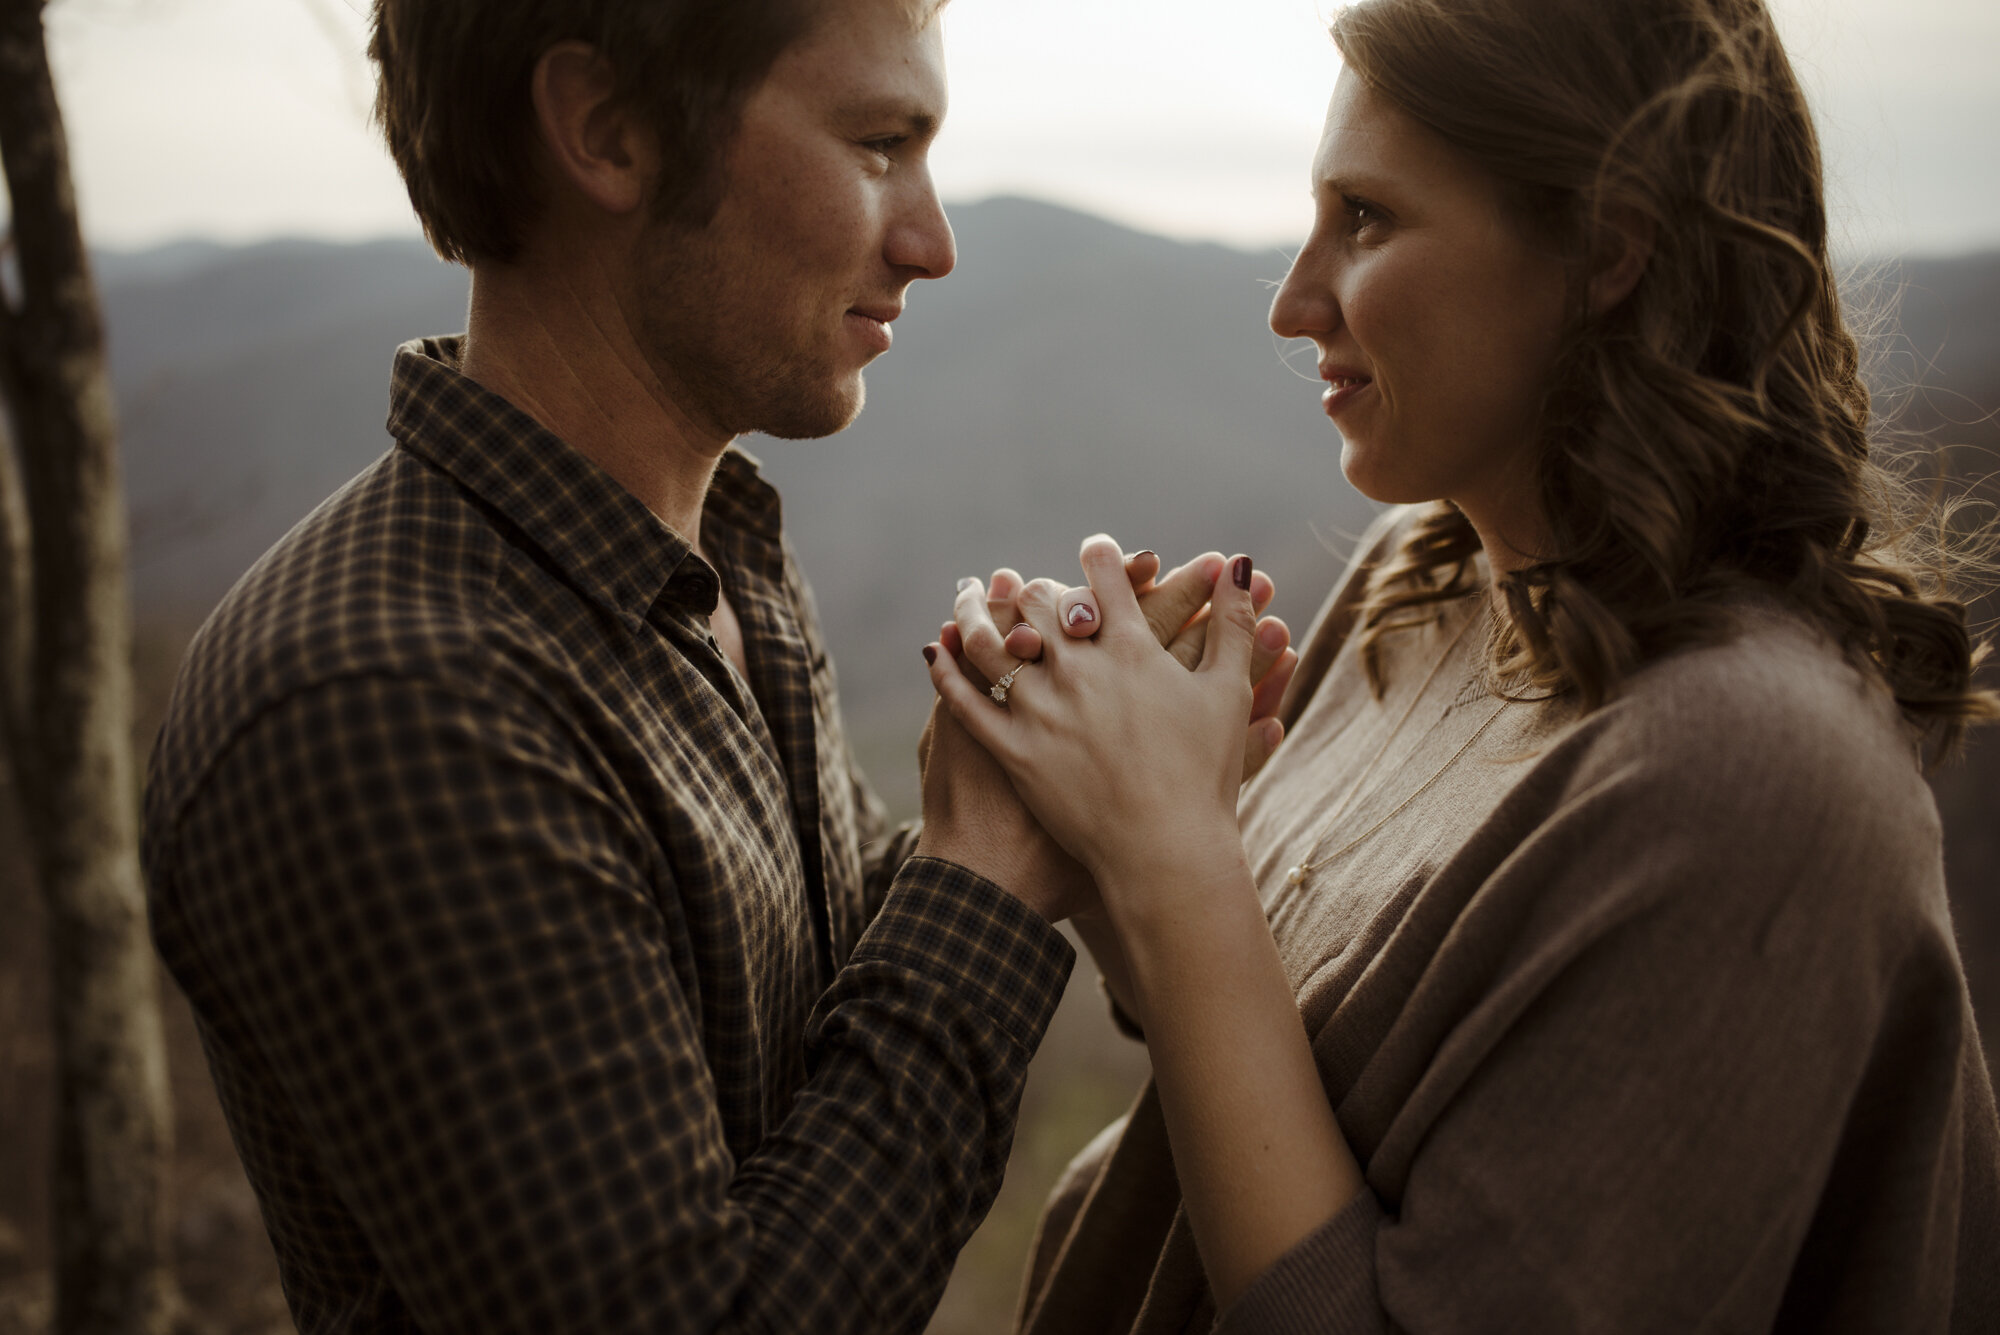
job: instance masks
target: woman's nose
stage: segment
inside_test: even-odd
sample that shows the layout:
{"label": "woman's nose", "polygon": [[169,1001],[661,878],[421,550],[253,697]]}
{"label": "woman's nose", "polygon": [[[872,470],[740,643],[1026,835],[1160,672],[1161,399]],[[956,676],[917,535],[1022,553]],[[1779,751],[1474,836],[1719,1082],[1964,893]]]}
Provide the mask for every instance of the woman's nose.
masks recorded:
{"label": "woman's nose", "polygon": [[1307,338],[1330,332],[1338,324],[1339,310],[1332,286],[1330,274],[1316,248],[1310,243],[1297,255],[1274,297],[1269,316],[1270,327],[1279,337],[1287,339]]}

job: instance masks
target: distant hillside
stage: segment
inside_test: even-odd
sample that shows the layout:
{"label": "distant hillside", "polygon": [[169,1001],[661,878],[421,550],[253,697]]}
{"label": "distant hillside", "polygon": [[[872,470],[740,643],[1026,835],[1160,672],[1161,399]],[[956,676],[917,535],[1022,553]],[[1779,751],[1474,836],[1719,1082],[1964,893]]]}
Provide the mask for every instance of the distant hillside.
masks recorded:
{"label": "distant hillside", "polygon": [[[1263,323],[1270,282],[1283,274],[1284,257],[1163,241],[1050,206],[1003,199],[955,211],[961,266],[949,280],[915,288],[893,352],[869,372],[869,409],[850,433],[821,442],[750,442],[789,501],[788,522],[814,580],[857,720],[910,717],[929,697],[916,651],[948,608],[956,577],[1009,561],[1042,573],[1073,575],[1076,542],[1098,528],[1177,560],[1209,547],[1249,550],[1280,578],[1292,618],[1303,623],[1336,569],[1314,534],[1358,531],[1371,508],[1345,486],[1314,386],[1287,369]],[[281,243],[234,251],[199,246],[110,259],[102,266],[137,536],[136,590],[142,614],[182,618],[203,612],[272,540],[384,449],[388,364],[399,341],[462,328],[466,275],[407,242],[351,247]]]}
{"label": "distant hillside", "polygon": [[[816,586],[858,732],[893,740],[897,765],[929,697],[915,652],[948,607],[955,577],[1011,561],[1032,572],[1071,575],[1078,539],[1099,528],[1176,560],[1210,547],[1248,550],[1281,581],[1281,609],[1301,631],[1339,565],[1325,547],[1360,529],[1372,508],[1340,478],[1337,440],[1319,411],[1309,356],[1288,367],[1263,321],[1286,257],[1166,241],[1042,203],[1005,198],[954,210],[962,259],[951,279],[916,286],[894,350],[869,372],[869,407],[852,431],[824,442],[751,441],[789,502],[788,523]],[[136,531],[136,591],[142,618],[196,620],[268,544],[384,449],[387,369],[400,340],[462,328],[467,277],[413,242],[339,246],[283,241],[239,250],[197,243],[101,260]],[[1867,289],[1865,305],[1900,300],[1903,334],[1877,341],[1880,377],[1935,389],[1887,397],[1912,427],[1971,421],[2000,405],[2000,254],[1883,269]]]}

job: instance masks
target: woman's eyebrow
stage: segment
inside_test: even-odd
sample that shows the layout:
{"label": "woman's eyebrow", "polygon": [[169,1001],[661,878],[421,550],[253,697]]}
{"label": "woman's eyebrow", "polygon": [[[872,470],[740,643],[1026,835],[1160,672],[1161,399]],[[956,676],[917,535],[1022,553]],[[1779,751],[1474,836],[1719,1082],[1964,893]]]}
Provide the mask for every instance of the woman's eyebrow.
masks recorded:
{"label": "woman's eyebrow", "polygon": [[1313,184],[1316,192],[1373,197],[1378,196],[1389,188],[1388,179],[1365,172],[1344,171],[1340,172],[1315,175]]}

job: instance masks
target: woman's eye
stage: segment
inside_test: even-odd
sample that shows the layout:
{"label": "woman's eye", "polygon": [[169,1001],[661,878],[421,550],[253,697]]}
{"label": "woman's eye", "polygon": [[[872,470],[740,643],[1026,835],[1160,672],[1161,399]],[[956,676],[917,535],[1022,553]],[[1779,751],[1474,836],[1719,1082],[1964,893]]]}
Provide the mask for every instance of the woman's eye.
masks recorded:
{"label": "woman's eye", "polygon": [[1350,231],[1358,232],[1369,226],[1383,221],[1383,215],[1377,207],[1365,200],[1356,197],[1343,195],[1342,199],[1343,211],[1349,222]]}

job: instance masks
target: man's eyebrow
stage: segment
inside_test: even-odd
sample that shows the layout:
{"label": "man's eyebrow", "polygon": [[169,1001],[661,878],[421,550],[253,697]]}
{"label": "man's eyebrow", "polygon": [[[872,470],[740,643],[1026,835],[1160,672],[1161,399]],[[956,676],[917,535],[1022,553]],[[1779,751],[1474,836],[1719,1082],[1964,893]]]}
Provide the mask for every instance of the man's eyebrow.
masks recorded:
{"label": "man's eyebrow", "polygon": [[840,108],[839,115],[843,121],[875,124],[896,123],[913,136],[927,138],[935,135],[941,124],[941,117],[906,100],[898,98],[878,98],[850,103]]}

